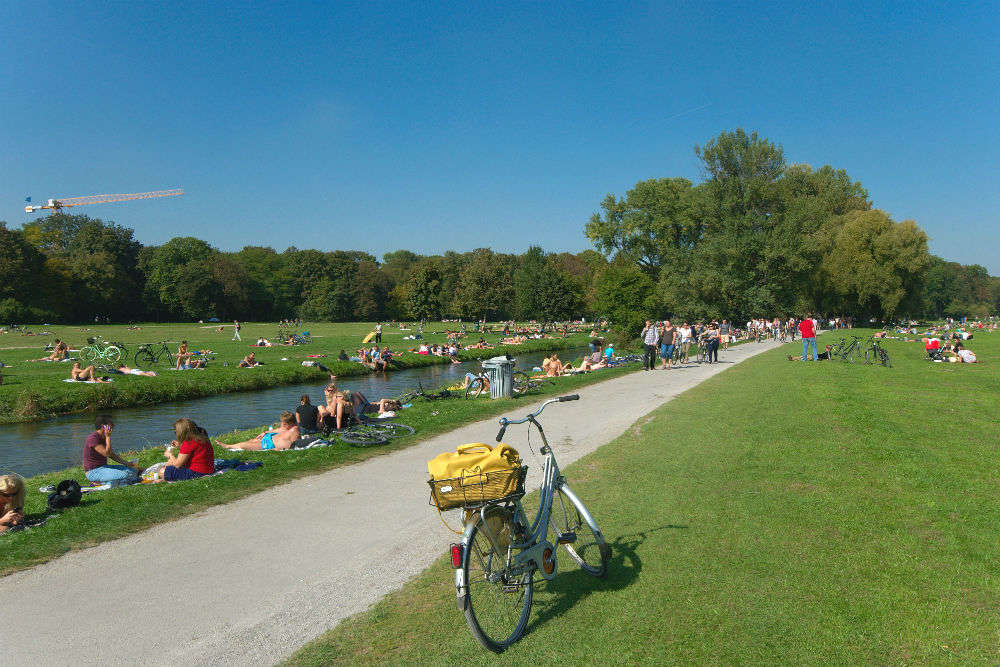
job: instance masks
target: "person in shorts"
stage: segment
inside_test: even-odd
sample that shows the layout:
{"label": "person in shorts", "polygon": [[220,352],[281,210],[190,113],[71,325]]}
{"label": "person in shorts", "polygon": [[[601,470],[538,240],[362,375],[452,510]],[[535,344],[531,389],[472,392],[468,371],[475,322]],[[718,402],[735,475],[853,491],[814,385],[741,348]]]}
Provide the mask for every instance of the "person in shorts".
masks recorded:
{"label": "person in shorts", "polygon": [[661,363],[660,370],[670,369],[676,343],[677,335],[677,329],[673,326],[669,320],[666,320],[660,332],[660,349]]}
{"label": "person in shorts", "polygon": [[721,344],[723,350],[727,350],[730,340],[731,330],[731,326],[725,318],[719,326]]}
{"label": "person in shorts", "polygon": [[290,449],[292,444],[299,438],[300,432],[295,420],[295,415],[288,411],[283,411],[280,417],[280,425],[278,430],[265,432],[250,440],[230,445],[215,441],[218,446],[231,450],[235,449],[260,451],[281,450]]}

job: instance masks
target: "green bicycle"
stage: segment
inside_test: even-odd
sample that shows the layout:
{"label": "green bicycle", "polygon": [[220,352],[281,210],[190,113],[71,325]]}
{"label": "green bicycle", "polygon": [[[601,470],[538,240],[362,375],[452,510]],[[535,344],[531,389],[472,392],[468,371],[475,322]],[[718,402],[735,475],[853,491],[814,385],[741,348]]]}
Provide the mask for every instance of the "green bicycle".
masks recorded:
{"label": "green bicycle", "polygon": [[118,365],[123,358],[127,358],[128,354],[127,346],[119,342],[111,342],[96,338],[88,338],[88,345],[81,349],[80,354],[81,361],[89,365],[96,363],[101,363],[109,365]]}

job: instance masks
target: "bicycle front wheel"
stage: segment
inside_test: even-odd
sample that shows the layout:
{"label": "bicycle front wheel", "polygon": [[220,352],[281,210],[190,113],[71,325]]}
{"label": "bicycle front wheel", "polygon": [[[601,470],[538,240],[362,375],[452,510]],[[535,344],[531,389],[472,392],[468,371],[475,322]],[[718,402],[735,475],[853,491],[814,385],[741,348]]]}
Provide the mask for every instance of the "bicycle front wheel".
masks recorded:
{"label": "bicycle front wheel", "polygon": [[144,349],[140,349],[135,352],[133,359],[136,367],[141,368],[152,366],[156,360],[155,356],[148,350]]}
{"label": "bicycle front wheel", "polygon": [[529,569],[516,574],[511,568],[514,552],[512,547],[513,519],[510,512],[498,507],[487,511],[485,523],[480,515],[476,514],[463,564],[464,576],[467,585],[468,599],[464,611],[471,633],[486,648],[497,653],[502,652],[521,637],[527,625],[533,596],[533,572]]}
{"label": "bicycle front wheel", "polygon": [[414,428],[408,425],[388,422],[374,423],[372,427],[389,439],[411,435],[415,432]]}
{"label": "bicycle front wheel", "polygon": [[345,443],[360,446],[368,446],[381,445],[388,442],[388,437],[383,433],[373,427],[361,426],[355,426],[343,431],[338,434],[339,439]]}
{"label": "bicycle front wheel", "polygon": [[550,516],[550,525],[554,533],[554,541],[563,545],[570,556],[584,571],[596,577],[604,577],[607,573],[607,568],[610,557],[610,549],[596,523],[583,503],[566,485],[558,487],[553,499]]}
{"label": "bicycle front wheel", "polygon": [[98,357],[98,352],[95,348],[91,346],[87,346],[80,351],[80,358],[83,363],[88,365],[93,363]]}

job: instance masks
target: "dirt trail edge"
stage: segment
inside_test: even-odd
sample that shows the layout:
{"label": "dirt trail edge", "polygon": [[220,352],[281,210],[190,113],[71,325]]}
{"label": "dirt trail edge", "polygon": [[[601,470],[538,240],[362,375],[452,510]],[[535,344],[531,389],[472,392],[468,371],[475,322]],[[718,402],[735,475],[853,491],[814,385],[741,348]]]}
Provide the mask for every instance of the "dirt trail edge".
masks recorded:
{"label": "dirt trail edge", "polygon": [[[455,430],[386,456],[287,483],[273,489],[120,539],[70,554],[49,563],[0,579],[0,623],[6,663],[13,665],[171,665],[273,665],[344,618],[365,609],[409,580],[442,554],[451,538],[428,503],[426,461],[467,442],[492,442],[497,432],[496,417]],[[631,374],[580,389],[581,401],[550,406],[542,422],[563,467],[622,434],[642,416],[709,377],[776,345],[749,343],[728,350],[719,364]],[[539,458],[523,451],[530,468],[528,487],[537,489]],[[523,450],[524,427],[512,427],[504,440]]]}

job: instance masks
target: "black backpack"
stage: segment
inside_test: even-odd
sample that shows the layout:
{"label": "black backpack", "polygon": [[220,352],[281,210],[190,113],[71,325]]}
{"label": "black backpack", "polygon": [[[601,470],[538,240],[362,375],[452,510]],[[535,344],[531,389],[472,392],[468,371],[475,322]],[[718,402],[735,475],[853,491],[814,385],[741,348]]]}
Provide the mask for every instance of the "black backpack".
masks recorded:
{"label": "black backpack", "polygon": [[55,492],[49,495],[48,500],[48,506],[50,510],[60,510],[79,505],[82,497],[82,491],[79,483],[72,479],[68,479],[60,482],[57,486]]}

